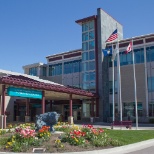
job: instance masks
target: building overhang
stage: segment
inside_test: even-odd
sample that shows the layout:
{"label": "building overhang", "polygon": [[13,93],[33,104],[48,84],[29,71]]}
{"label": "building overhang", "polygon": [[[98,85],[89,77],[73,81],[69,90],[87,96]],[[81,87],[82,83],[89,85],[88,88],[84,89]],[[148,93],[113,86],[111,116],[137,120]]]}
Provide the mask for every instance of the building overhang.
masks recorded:
{"label": "building overhang", "polygon": [[[70,93],[71,95],[72,93],[72,98],[75,99],[89,99],[96,98],[96,94],[84,90],[73,88],[67,87],[62,85],[47,83],[43,82],[43,79],[42,82],[32,79],[29,78],[21,75],[10,75],[6,76],[0,77],[0,84],[5,84],[6,86],[7,87],[12,86],[16,87],[20,87],[25,88],[38,90],[45,91],[45,98],[51,100],[69,100]],[[1,88],[0,91],[1,93]],[[2,87],[1,85],[0,87]]]}
{"label": "building overhang", "polygon": [[94,15],[92,16],[90,16],[86,18],[80,19],[75,21],[77,24],[82,25],[82,23],[87,22],[93,20],[98,16]]}

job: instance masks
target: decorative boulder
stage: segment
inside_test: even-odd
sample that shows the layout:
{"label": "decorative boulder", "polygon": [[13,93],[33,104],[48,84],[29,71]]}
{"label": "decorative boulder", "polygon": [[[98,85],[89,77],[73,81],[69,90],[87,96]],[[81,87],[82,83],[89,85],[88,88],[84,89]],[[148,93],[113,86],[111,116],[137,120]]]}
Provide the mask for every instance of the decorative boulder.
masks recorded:
{"label": "decorative boulder", "polygon": [[36,116],[36,123],[35,121],[36,130],[38,130],[42,128],[42,126],[50,126],[50,131],[53,132],[54,132],[54,130],[53,125],[57,124],[59,116],[61,115],[56,113],[58,112],[48,112],[43,114],[37,115]]}

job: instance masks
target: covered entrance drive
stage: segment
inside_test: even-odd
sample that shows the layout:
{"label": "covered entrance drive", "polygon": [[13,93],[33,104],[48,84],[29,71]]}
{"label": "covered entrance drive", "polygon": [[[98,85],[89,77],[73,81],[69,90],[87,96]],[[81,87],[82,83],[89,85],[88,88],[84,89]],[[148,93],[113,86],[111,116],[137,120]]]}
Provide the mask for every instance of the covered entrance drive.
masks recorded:
{"label": "covered entrance drive", "polygon": [[[91,100],[92,104],[91,105],[91,116],[94,116],[94,101],[96,97],[93,93],[78,89],[76,89],[68,87],[45,80],[40,79],[36,77],[32,77],[27,75],[6,75],[8,76],[4,76],[0,77],[0,93],[1,97],[0,110],[1,108],[0,115],[0,128],[6,128],[6,120],[7,116],[11,116],[15,118],[19,117],[20,118],[19,112],[12,112],[12,108],[14,108],[14,101],[16,105],[16,111],[19,111],[19,107],[23,103],[19,101],[21,98],[25,100],[25,104],[26,106],[24,110],[25,112],[25,121],[27,121],[31,118],[32,114],[29,114],[33,112],[31,109],[34,107],[39,108],[37,105],[41,104],[40,105],[40,113],[44,113],[47,111],[52,111],[53,107],[56,105],[61,104],[62,109],[63,113],[63,118],[69,122],[69,123],[73,123],[73,117],[74,115],[74,120],[79,120],[81,117],[81,107],[82,101],[80,100]],[[33,99],[38,100],[38,102],[33,104],[31,100]],[[8,90],[10,89],[14,89],[12,91]],[[75,105],[74,102],[78,102]],[[15,94],[11,94],[11,92],[13,93]],[[96,109],[98,108],[97,106]]]}

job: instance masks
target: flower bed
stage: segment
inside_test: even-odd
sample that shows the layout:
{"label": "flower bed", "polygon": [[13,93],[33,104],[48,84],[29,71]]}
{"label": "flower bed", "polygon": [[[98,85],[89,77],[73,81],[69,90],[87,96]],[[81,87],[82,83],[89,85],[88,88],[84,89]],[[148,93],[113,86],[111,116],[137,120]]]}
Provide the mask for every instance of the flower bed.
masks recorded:
{"label": "flower bed", "polygon": [[[74,125],[70,125],[67,123],[58,123],[58,124],[54,126],[55,130],[58,131],[62,131],[66,133],[56,135],[49,132],[50,127],[46,126],[43,126],[40,130],[36,132],[35,129],[34,124],[24,124],[14,127],[14,131],[12,126],[10,126],[10,128],[8,132],[4,132],[0,131],[1,132],[0,136],[4,139],[0,141],[0,150],[3,151],[24,152],[32,152],[32,148],[37,147],[41,147],[46,148],[46,152],[55,152],[62,151],[66,152],[68,148],[70,152],[74,148],[76,152],[80,149],[82,151],[88,149],[99,149],[103,147],[110,147],[117,146],[121,145],[119,141],[118,140],[114,140],[109,137],[108,136],[105,129],[99,128],[95,128],[91,125],[84,125],[81,127]],[[10,129],[13,130],[13,131],[10,131]],[[77,151],[76,148],[77,148],[79,149]]]}

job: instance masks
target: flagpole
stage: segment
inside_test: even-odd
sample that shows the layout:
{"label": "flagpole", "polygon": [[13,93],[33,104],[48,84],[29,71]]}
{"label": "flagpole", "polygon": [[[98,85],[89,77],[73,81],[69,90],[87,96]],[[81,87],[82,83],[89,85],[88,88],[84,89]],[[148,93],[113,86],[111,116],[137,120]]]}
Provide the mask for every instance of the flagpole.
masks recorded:
{"label": "flagpole", "polygon": [[[120,63],[119,50],[119,36],[118,34],[117,43],[118,52],[117,55],[117,62],[118,66],[117,64],[118,68],[118,78],[119,82],[118,80],[119,83],[118,86],[119,84],[118,93],[119,91],[118,95],[119,99],[118,102],[119,100],[120,112],[120,121],[122,121],[122,103],[121,90],[121,74]],[[117,29],[118,32],[118,27],[116,23]]]}
{"label": "flagpole", "polygon": [[134,79],[134,90],[135,102],[135,106],[136,120],[136,129],[138,129],[138,115],[137,102],[137,94],[136,81],[136,76],[135,69],[134,58],[134,54],[133,43],[133,39],[132,41],[132,53],[133,65]]}
{"label": "flagpole", "polygon": [[[113,89],[112,88],[113,92],[113,95],[112,93],[113,97],[113,101],[112,99],[113,103],[113,123],[115,120],[115,110],[114,97],[115,94],[114,89],[114,59],[112,56],[112,87]],[[114,52],[113,47],[113,43],[112,45],[112,55],[113,56],[114,53],[113,52]]]}

